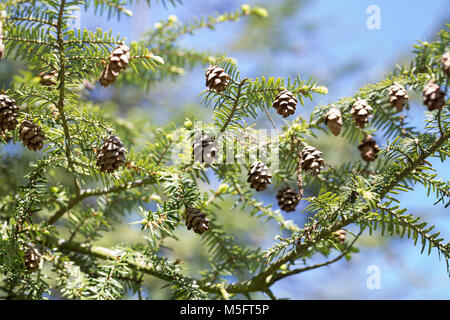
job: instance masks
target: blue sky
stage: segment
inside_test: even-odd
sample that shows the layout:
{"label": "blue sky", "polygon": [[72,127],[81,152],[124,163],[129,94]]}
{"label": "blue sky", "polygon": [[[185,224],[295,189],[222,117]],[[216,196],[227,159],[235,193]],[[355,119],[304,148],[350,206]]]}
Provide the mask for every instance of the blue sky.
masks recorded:
{"label": "blue sky", "polygon": [[[284,50],[275,51],[244,52],[233,48],[232,44],[245,22],[219,25],[215,31],[205,30],[192,37],[186,36],[180,41],[186,46],[226,53],[237,59],[242,74],[252,77],[269,74],[284,77],[299,73],[305,77],[311,75],[329,87],[329,95],[320,97],[298,112],[309,114],[315,105],[330,103],[344,96],[352,96],[358,87],[378,80],[401,59],[412,56],[412,44],[419,40],[431,40],[438,29],[448,22],[450,0],[418,1],[349,1],[328,1],[322,0],[309,3],[282,25],[291,42]],[[388,246],[374,246],[370,239],[363,238],[361,250],[350,262],[340,261],[330,267],[308,272],[277,283],[274,287],[274,292],[277,296],[298,299],[308,298],[353,299],[450,299],[450,281],[446,273],[445,263],[439,260],[434,250],[431,256],[421,255],[419,247],[412,247],[410,239],[392,240]],[[211,14],[216,11],[233,10],[245,2],[237,1],[218,2],[198,0],[174,8],[170,6],[166,9],[155,3],[148,11],[143,3],[135,7],[133,19],[123,17],[120,22],[114,21],[107,22],[84,12],[81,18],[82,25],[90,28],[107,25],[114,31],[133,39],[139,38],[143,29],[173,13],[182,21],[189,21],[192,17]],[[436,227],[446,239],[450,239],[450,219],[448,213],[440,206],[433,206],[434,198],[426,199],[423,188],[417,187],[415,191],[400,196],[403,205],[433,224],[440,224]],[[202,68],[196,68],[190,74],[190,81],[182,80],[184,101],[177,101],[177,93],[168,98],[175,108],[183,106],[188,101],[199,102],[198,94],[203,88]],[[382,279],[380,290],[368,290],[366,286],[366,268],[371,265],[380,266]],[[366,26],[366,7],[377,4],[381,11],[381,30],[369,30]],[[417,126],[422,126],[422,118],[425,108],[417,103],[413,103],[408,115]],[[433,165],[445,179],[449,180],[450,172],[448,165],[433,161]],[[318,23],[320,27],[309,31],[302,30],[301,25]],[[345,73],[339,72],[352,64],[359,65],[357,69]],[[247,3],[264,5],[264,1],[248,1]],[[287,48],[292,45],[302,50],[292,50]]]}

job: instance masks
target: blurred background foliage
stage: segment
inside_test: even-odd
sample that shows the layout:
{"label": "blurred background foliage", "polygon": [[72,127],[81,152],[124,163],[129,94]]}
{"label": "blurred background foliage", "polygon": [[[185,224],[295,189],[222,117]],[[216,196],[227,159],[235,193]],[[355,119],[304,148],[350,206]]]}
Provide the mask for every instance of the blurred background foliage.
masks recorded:
{"label": "blurred background foliage", "polygon": [[[382,30],[370,30],[366,28],[366,9],[372,2],[364,1],[260,0],[247,3],[267,8],[269,15],[265,18],[252,16],[238,21],[219,24],[214,30],[204,29],[185,35],[177,41],[180,46],[199,50],[212,55],[223,53],[237,60],[242,74],[249,77],[266,76],[289,77],[300,73],[304,79],[312,75],[322,84],[329,88],[328,96],[317,96],[313,104],[307,100],[304,107],[298,108],[297,114],[308,115],[316,105],[331,103],[340,97],[353,95],[358,87],[379,79],[396,64],[409,63],[413,43],[418,39],[431,41],[449,19],[448,1],[376,1],[381,8]],[[353,299],[374,298],[378,299],[419,298],[450,299],[450,283],[443,264],[436,257],[423,255],[405,239],[363,236],[359,242],[361,252],[350,261],[341,261],[328,268],[323,268],[285,279],[274,285],[272,289],[276,296],[294,299]],[[113,86],[105,89],[96,84],[92,91],[86,93],[90,99],[101,105],[101,112],[111,117],[123,119],[123,124],[138,123],[164,127],[172,123],[180,126],[194,114],[197,120],[209,121],[213,112],[202,106],[198,95],[204,87],[203,73],[207,63],[197,65],[180,67],[174,79],[167,79],[144,91],[132,86]],[[92,12],[81,12],[81,26],[93,30],[100,25],[133,40],[145,38],[145,32],[156,23],[167,20],[170,14],[185,22],[197,17],[238,9],[243,3],[237,0],[220,1],[197,0],[166,8],[154,2],[149,9],[144,2],[131,6],[134,16],[108,20]],[[236,209],[230,210],[233,202],[222,200],[219,204],[224,214],[218,216],[220,224],[239,241],[253,247],[270,247],[278,231],[275,223],[256,220]],[[164,254],[180,260],[194,276],[207,265],[208,251],[194,233],[179,227],[175,234],[183,241],[168,241]],[[432,207],[433,201],[414,196],[424,190],[417,190],[402,198],[402,205],[434,225],[439,217],[439,228],[444,238],[450,237],[450,219],[443,209]],[[121,221],[117,221],[98,243],[107,247],[123,242],[140,243],[148,231],[141,231],[138,225],[128,224],[139,219],[136,207]],[[323,151],[326,161],[332,165],[359,159],[359,152],[344,139],[322,134],[311,143]],[[5,174],[23,178],[26,164],[37,159],[38,155],[27,151],[20,145],[11,143],[0,147],[0,170]],[[27,69],[22,62],[1,61],[0,66],[0,88],[6,88],[13,77],[24,74]],[[153,299],[169,298],[168,290],[159,288],[165,283],[152,277],[145,277],[146,296]],[[369,290],[366,286],[368,265],[377,265],[382,269],[382,290]],[[413,101],[407,117],[421,120],[424,109],[420,104],[419,97],[411,97]],[[259,194],[259,199],[277,208],[273,189]],[[308,216],[297,209],[295,213],[282,213],[302,226]],[[445,180],[450,176],[449,165],[436,163],[436,167]],[[259,115],[257,127],[271,127],[265,115]],[[65,174],[55,172],[54,176],[63,185],[70,185]],[[16,180],[17,186],[7,186],[0,183],[0,188],[16,188],[25,181]],[[305,189],[305,197],[310,196],[314,190]],[[305,208],[308,204],[303,200],[300,207]],[[423,126],[420,120],[413,124]],[[273,117],[281,124],[280,117]]]}

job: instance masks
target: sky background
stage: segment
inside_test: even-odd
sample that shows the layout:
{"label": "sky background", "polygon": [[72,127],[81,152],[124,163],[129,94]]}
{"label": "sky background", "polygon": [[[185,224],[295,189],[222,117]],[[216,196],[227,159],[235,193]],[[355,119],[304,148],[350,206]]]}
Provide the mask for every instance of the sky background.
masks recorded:
{"label": "sky background", "polygon": [[[325,96],[316,95],[313,103],[308,103],[295,114],[309,115],[314,106],[331,103],[341,97],[353,96],[358,88],[368,83],[380,80],[397,63],[407,63],[412,56],[412,45],[418,40],[432,41],[436,34],[449,20],[449,0],[418,1],[349,1],[323,1],[316,1],[287,1],[292,7],[288,16],[269,29],[261,30],[260,37],[270,35],[265,45],[258,44],[257,38],[245,39],[247,22],[243,18],[239,22],[227,23],[218,26],[215,31],[203,30],[192,36],[186,36],[179,40],[184,46],[227,54],[237,60],[241,74],[248,77],[267,76],[288,77],[298,73],[304,78],[311,76],[329,88],[329,94]],[[342,260],[328,267],[311,271],[280,281],[273,286],[273,291],[277,297],[288,297],[292,299],[450,299],[450,282],[444,261],[439,261],[435,249],[430,256],[420,254],[420,247],[412,247],[412,241],[408,239],[362,237],[359,243],[360,252],[349,262]],[[193,17],[198,17],[240,8],[242,1],[213,1],[195,0],[176,7],[169,5],[166,10],[161,4],[154,2],[149,10],[144,3],[132,6],[134,17],[108,21],[90,12],[81,13],[81,26],[94,30],[97,26],[110,27],[114,33],[118,33],[132,40],[140,39],[145,29],[174,13],[181,22],[191,21]],[[177,82],[166,82],[149,92],[145,107],[154,110],[152,121],[167,122],[173,114],[188,103],[200,104],[198,94],[204,89],[203,66],[194,68]],[[423,188],[417,187],[414,191],[400,196],[402,206],[433,224],[437,224],[437,228],[445,239],[450,239],[450,225],[449,210],[445,210],[442,205],[433,206],[435,198],[425,198]],[[381,11],[381,30],[369,30],[366,26],[367,6],[377,4]],[[369,275],[366,271],[370,265],[377,265],[381,271],[381,290],[369,290],[365,284]],[[416,126],[423,127],[422,119],[425,108],[416,101],[406,113]],[[448,180],[450,176],[449,162],[442,164],[432,161],[434,167],[444,179]],[[251,5],[260,5],[269,9],[278,7],[273,1],[246,1]],[[108,92],[96,87],[94,94],[106,97]],[[270,238],[260,243],[264,249],[275,242]],[[292,218],[300,225],[304,219],[298,212]],[[263,197],[264,202],[273,202],[273,197]],[[251,34],[258,36],[258,29]],[[314,261],[324,261],[319,257]]]}

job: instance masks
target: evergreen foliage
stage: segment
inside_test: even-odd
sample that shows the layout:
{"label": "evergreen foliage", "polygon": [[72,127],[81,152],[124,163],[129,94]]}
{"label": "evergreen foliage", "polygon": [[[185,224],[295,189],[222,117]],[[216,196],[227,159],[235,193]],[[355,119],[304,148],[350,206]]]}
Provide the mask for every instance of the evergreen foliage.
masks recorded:
{"label": "evergreen foliage", "polygon": [[[0,292],[4,297],[38,299],[58,295],[71,299],[120,299],[133,293],[143,298],[144,279],[147,275],[161,279],[171,291],[172,299],[223,299],[249,297],[250,292],[263,292],[272,297],[270,285],[286,277],[333,263],[358,251],[354,245],[361,234],[381,230],[381,235],[394,234],[408,238],[424,252],[438,251],[448,268],[450,244],[431,226],[402,207],[395,195],[423,184],[429,197],[435,197],[437,206],[449,207],[449,182],[442,180],[426,159],[437,158],[444,163],[450,155],[450,116],[448,99],[442,110],[424,111],[426,124],[423,130],[408,124],[408,119],[389,104],[389,90],[395,81],[411,92],[421,93],[426,83],[432,79],[448,94],[448,80],[441,66],[441,57],[449,48],[450,33],[448,24],[435,42],[414,45],[415,58],[409,66],[398,66],[382,80],[359,89],[354,96],[340,99],[332,104],[316,107],[308,120],[300,116],[286,118],[278,136],[268,136],[264,144],[272,146],[279,142],[279,167],[272,171],[274,187],[303,185],[316,191],[316,195],[302,200],[311,203],[303,212],[313,214],[304,226],[297,225],[285,215],[259,200],[245,179],[252,159],[244,159],[243,163],[177,164],[171,160],[172,151],[187,137],[193,135],[196,126],[188,120],[182,128],[158,128],[143,122],[131,123],[118,120],[101,111],[99,105],[85,98],[86,82],[98,80],[112,50],[122,43],[131,47],[129,67],[118,76],[114,86],[148,90],[163,79],[181,77],[185,68],[219,66],[230,76],[230,82],[224,91],[205,90],[201,95],[202,105],[215,111],[214,116],[205,127],[226,134],[225,144],[256,132],[252,122],[259,114],[267,114],[279,92],[289,89],[301,104],[328,90],[315,79],[263,77],[251,79],[241,74],[235,60],[229,57],[183,48],[176,42],[181,36],[249,15],[263,17],[268,14],[263,8],[246,6],[233,12],[218,14],[184,24],[173,18],[160,22],[147,32],[142,40],[130,43],[109,31],[72,30],[69,26],[74,7],[91,8],[113,20],[132,14],[127,8],[134,0],[44,0],[40,1],[8,0],[0,4],[5,60],[20,60],[26,62],[26,70],[14,79],[4,92],[20,106],[19,121],[28,120],[41,127],[45,134],[44,147],[31,164],[24,164],[24,174],[18,178],[9,172],[7,160],[0,158]],[[318,133],[329,133],[324,116],[333,105],[344,118],[341,136],[356,146],[368,134],[385,142],[375,163],[357,161],[336,167],[326,164],[316,176],[298,170],[298,154]],[[198,236],[209,254],[209,264],[199,276],[190,275],[181,262],[166,257],[169,241],[181,241],[174,232],[179,228],[185,228],[185,211],[189,206],[204,212],[210,222],[208,230]],[[254,219],[273,221],[281,228],[275,246],[263,249],[246,246],[223,229],[216,217],[240,207]],[[123,243],[111,248],[102,247],[98,242],[129,212],[135,210],[143,217],[134,224],[140,225],[144,234],[140,243]],[[114,173],[101,173],[96,164],[96,155],[104,140],[112,134],[119,136],[128,151],[125,166]],[[358,98],[366,100],[374,110],[368,125],[361,129],[353,120],[349,110]],[[43,256],[38,272],[27,272],[24,263],[24,254],[31,242]],[[343,244],[334,240],[333,233],[351,225],[357,226],[360,231]],[[55,85],[43,86],[39,81],[38,73],[53,70],[58,73]],[[19,142],[18,126],[15,130],[1,132],[0,143]],[[317,253],[323,254],[329,261],[312,266],[308,260]],[[145,1],[150,5],[180,5],[179,0]],[[240,147],[247,152],[254,148],[254,140],[240,140]],[[217,190],[209,186],[211,175],[221,183]],[[70,184],[58,182],[57,175],[70,176]],[[234,202],[229,211],[222,207],[223,198]],[[236,276],[234,282],[229,280],[228,275]]]}

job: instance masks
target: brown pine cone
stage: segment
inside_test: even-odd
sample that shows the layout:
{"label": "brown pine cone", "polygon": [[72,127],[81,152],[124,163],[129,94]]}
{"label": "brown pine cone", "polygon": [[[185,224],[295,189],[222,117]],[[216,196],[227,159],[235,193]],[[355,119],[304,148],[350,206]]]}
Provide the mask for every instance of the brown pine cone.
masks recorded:
{"label": "brown pine cone", "polygon": [[366,124],[368,124],[373,108],[368,104],[366,100],[362,100],[358,97],[352,108],[350,112],[357,126],[361,127],[359,128],[364,128]]}
{"label": "brown pine cone", "polygon": [[278,204],[283,211],[290,212],[295,211],[296,208],[300,200],[300,198],[298,194],[295,190],[288,186],[287,187],[280,189],[276,197],[278,201]]}
{"label": "brown pine cone", "polygon": [[333,134],[333,135],[337,136],[340,134],[343,124],[342,116],[339,110],[333,105],[332,106],[328,111],[325,116],[325,123]]}
{"label": "brown pine cone", "polygon": [[423,103],[427,106],[429,111],[437,110],[442,109],[442,108],[445,104],[445,93],[440,89],[439,85],[435,84],[433,80],[431,80],[424,86],[423,93]]}
{"label": "brown pine cone", "polygon": [[225,90],[225,89],[229,84],[229,80],[230,78],[228,74],[226,74],[224,69],[216,66],[210,66],[206,71],[205,75],[206,79],[206,84],[205,84],[210,90],[214,90],[217,92],[221,92]]}
{"label": "brown pine cone", "polygon": [[35,151],[43,149],[43,142],[45,139],[45,135],[40,126],[34,124],[28,120],[23,120],[19,129],[19,140],[23,142],[23,145],[27,147],[30,150]]}
{"label": "brown pine cone", "polygon": [[390,104],[398,110],[398,112],[401,112],[405,106],[407,106],[408,101],[409,97],[405,88],[401,85],[396,82],[394,82],[389,91],[389,100]]}
{"label": "brown pine cone", "polygon": [[340,229],[335,232],[333,232],[334,239],[340,243],[340,244],[344,244],[346,239],[346,232],[344,230]]}
{"label": "brown pine cone", "polygon": [[311,146],[305,146],[301,153],[302,159],[302,169],[306,171],[312,175],[316,175],[319,174],[324,164],[324,160],[322,157],[322,152]]}
{"label": "brown pine cone", "polygon": [[200,133],[202,134],[198,134],[194,137],[193,150],[193,158],[194,162],[198,162],[210,164],[213,162],[216,157],[217,153],[217,144],[214,138],[209,136],[205,133]]}
{"label": "brown pine cone", "polygon": [[276,97],[274,103],[273,101],[273,106],[277,111],[277,113],[281,115],[285,118],[295,113],[296,107],[298,101],[293,93],[287,90],[283,90],[283,91],[279,93]]}
{"label": "brown pine cone", "polygon": [[40,75],[37,75],[41,78],[40,83],[42,86],[53,86],[57,84],[56,80],[58,76],[58,72],[55,70],[51,70],[53,71],[44,71],[38,74]]}
{"label": "brown pine cone", "polygon": [[271,180],[272,176],[269,169],[266,165],[261,162],[256,162],[250,166],[250,169],[248,173],[248,177],[247,182],[250,183],[250,187],[256,190],[257,191],[262,191],[266,189],[268,184],[271,184]]}
{"label": "brown pine cone", "polygon": [[444,72],[444,74],[448,77],[450,77],[450,51],[449,51],[444,54],[443,54],[441,58],[442,68]]}
{"label": "brown pine cone", "polygon": [[38,269],[39,267],[40,259],[40,255],[37,249],[33,248],[28,248],[25,252],[24,258],[25,266],[28,271],[34,271]]}
{"label": "brown pine cone", "polygon": [[186,210],[186,224],[188,231],[192,228],[195,233],[202,234],[209,229],[208,225],[209,221],[206,217],[206,214],[202,213],[199,209],[188,207]]}
{"label": "brown pine cone", "polygon": [[371,135],[367,135],[362,141],[359,145],[358,148],[361,152],[361,158],[367,162],[374,161],[377,157],[379,152],[379,148],[375,141],[372,137]]}
{"label": "brown pine cone", "polygon": [[114,135],[110,135],[104,142],[102,146],[98,152],[96,160],[96,165],[100,167],[100,171],[103,172],[112,173],[118,169],[125,164],[126,160],[125,154],[126,150],[123,145],[119,138]]}
{"label": "brown pine cone", "polygon": [[15,100],[10,98],[6,95],[0,94],[0,131],[4,131],[8,130],[11,131],[15,129],[18,123],[18,119],[17,121],[19,107],[16,104]]}
{"label": "brown pine cone", "polygon": [[109,57],[109,63],[103,71],[101,75],[99,80],[101,85],[105,87],[109,85],[114,82],[120,73],[121,72],[126,69],[130,60],[130,49],[127,45],[123,44],[112,51]]}

